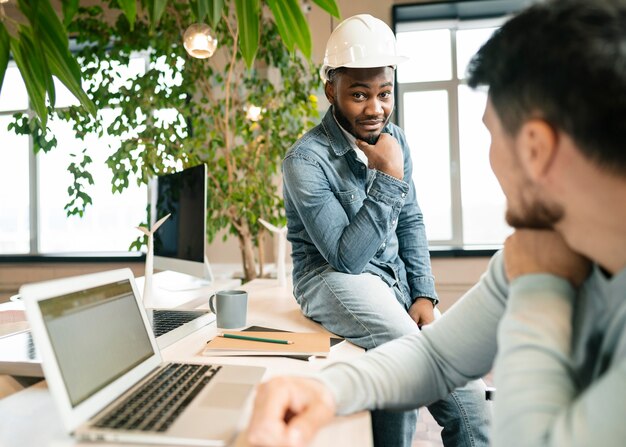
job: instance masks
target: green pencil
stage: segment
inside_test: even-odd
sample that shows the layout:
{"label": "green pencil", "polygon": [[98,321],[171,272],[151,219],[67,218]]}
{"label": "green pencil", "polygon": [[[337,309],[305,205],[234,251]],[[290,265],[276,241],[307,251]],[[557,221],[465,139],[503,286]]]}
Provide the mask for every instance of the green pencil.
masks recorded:
{"label": "green pencil", "polygon": [[225,333],[218,333],[217,336],[225,338],[238,339],[243,340],[263,342],[271,343],[284,344],[294,344],[294,342],[292,341],[277,339],[256,337],[240,335]]}

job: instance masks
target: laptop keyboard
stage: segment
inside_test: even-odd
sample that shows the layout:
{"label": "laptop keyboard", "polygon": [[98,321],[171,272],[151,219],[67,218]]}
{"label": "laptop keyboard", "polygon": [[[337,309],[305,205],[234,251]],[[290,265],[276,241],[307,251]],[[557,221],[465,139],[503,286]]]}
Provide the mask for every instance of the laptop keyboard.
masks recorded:
{"label": "laptop keyboard", "polygon": [[164,368],[158,375],[134,392],[126,399],[115,407],[93,425],[100,428],[165,432],[195,397],[222,367],[207,365],[179,364],[173,363]]}
{"label": "laptop keyboard", "polygon": [[152,324],[155,337],[158,337],[177,328],[182,325],[202,316],[206,314],[206,311],[195,311],[191,310],[187,311],[179,310],[168,310],[157,309],[153,310],[153,319]]}

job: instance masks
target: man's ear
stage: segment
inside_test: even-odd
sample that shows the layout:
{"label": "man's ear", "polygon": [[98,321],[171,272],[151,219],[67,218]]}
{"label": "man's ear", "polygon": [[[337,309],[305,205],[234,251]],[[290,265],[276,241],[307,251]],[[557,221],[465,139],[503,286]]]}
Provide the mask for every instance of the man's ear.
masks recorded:
{"label": "man's ear", "polygon": [[324,89],[326,97],[330,104],[334,105],[335,97],[335,87],[333,82],[327,81],[324,86]]}
{"label": "man's ear", "polygon": [[532,119],[523,124],[518,134],[517,140],[518,152],[522,165],[528,174],[533,180],[538,181],[549,173],[555,159],[558,147],[558,135],[553,127],[543,120],[539,119]]}

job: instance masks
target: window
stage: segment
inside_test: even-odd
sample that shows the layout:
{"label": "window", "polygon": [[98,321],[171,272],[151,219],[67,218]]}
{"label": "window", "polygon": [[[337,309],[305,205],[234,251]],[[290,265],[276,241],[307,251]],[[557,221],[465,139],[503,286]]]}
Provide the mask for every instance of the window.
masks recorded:
{"label": "window", "polygon": [[29,181],[30,147],[29,139],[24,136],[19,136],[6,130],[11,119],[11,111],[24,110],[28,107],[28,98],[25,86],[16,66],[9,65],[6,71],[2,89],[0,93],[0,141],[2,141],[0,153],[0,253],[29,253],[30,241],[30,199],[31,185]]}
{"label": "window", "polygon": [[[25,87],[17,68],[12,62],[7,69],[0,97],[0,206],[0,254],[51,254],[62,253],[127,252],[131,242],[141,234],[134,228],[146,219],[147,193],[145,185],[139,186],[131,179],[129,187],[120,194],[111,192],[111,173],[105,162],[116,147],[116,140],[107,134],[102,136],[90,135],[83,141],[76,139],[70,125],[62,120],[49,120],[48,127],[57,139],[57,147],[48,153],[33,155],[31,137],[17,135],[6,128],[14,113],[31,113]],[[93,161],[88,168],[94,179],[94,185],[88,187],[86,192],[93,198],[93,205],[88,206],[83,217],[66,215],[64,208],[69,198],[67,190],[73,179],[66,169],[74,156],[81,156],[84,148]],[[136,56],[127,67],[120,67],[120,83],[135,73],[142,73],[145,69],[146,57]],[[56,107],[60,108],[75,104],[76,100],[62,84],[56,82]],[[113,115],[113,110],[101,110],[105,120]]]}
{"label": "window", "polygon": [[466,84],[465,74],[470,58],[503,22],[508,14],[526,5],[530,1],[518,0],[494,0],[488,1],[448,2],[434,4],[394,6],[394,19],[399,53],[411,58],[397,67],[397,110],[399,125],[404,129],[411,149],[414,166],[414,180],[420,205],[424,216],[430,246],[445,246],[468,249],[499,246],[511,231],[504,219],[505,199],[497,181],[490,168],[488,156],[490,137],[482,122],[482,117],[486,101],[486,91],[472,91]]}

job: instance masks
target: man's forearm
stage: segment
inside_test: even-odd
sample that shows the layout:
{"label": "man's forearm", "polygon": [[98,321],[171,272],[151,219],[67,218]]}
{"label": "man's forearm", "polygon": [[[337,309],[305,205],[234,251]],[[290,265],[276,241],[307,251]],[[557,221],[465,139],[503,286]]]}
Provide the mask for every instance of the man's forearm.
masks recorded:
{"label": "man's forearm", "polygon": [[436,401],[446,396],[451,390],[485,374],[491,369],[497,346],[496,339],[497,326],[504,311],[508,290],[499,253],[490,264],[489,272],[465,296],[434,323],[425,327],[421,334],[407,336],[387,343],[352,362],[331,365],[321,373],[321,379],[329,386],[337,400],[337,409],[342,414],[373,408],[413,408]]}
{"label": "man's forearm", "polygon": [[556,427],[564,428],[566,414],[576,395],[571,355],[573,304],[576,292],[568,282],[555,276],[543,274],[521,276],[512,283],[506,312],[500,327],[498,336],[499,344],[495,378],[497,389],[493,439],[495,445],[517,446],[574,445],[568,442],[554,444],[550,442]]}

